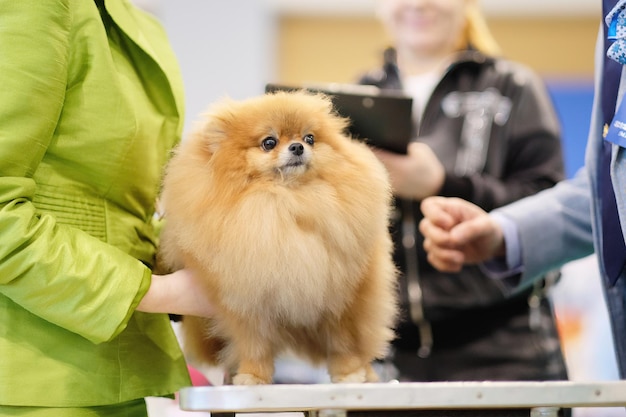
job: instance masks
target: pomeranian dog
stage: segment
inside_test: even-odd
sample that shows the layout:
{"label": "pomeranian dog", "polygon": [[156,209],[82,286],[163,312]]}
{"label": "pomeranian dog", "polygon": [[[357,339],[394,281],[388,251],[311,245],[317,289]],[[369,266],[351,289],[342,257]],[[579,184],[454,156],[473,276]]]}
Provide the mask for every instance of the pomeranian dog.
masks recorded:
{"label": "pomeranian dog", "polygon": [[216,312],[211,318],[184,316],[182,322],[183,349],[193,362],[220,366],[229,371],[234,385],[269,384],[273,379],[275,358],[282,353],[294,353],[313,364],[325,364],[333,382],[364,382],[378,380],[371,364],[374,359],[383,357],[392,338],[397,311],[396,288],[396,270],[391,256],[392,246],[388,230],[391,198],[390,186],[385,168],[366,145],[343,134],[348,122],[336,114],[329,97],[305,92],[278,92],[241,101],[223,100],[212,107],[194,132],[178,147],[166,169],[162,193],[166,224],[162,233],[159,258],[171,269],[186,267],[201,277]]}

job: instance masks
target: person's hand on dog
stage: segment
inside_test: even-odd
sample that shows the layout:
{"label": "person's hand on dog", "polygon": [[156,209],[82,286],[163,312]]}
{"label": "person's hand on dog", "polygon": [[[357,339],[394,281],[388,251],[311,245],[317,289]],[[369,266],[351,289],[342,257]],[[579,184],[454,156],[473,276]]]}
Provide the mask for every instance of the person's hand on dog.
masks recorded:
{"label": "person's hand on dog", "polygon": [[458,272],[464,264],[478,263],[499,256],[505,256],[505,244],[503,232],[499,224],[481,208],[465,200],[458,198],[430,197],[421,202],[421,208],[424,218],[420,221],[419,230],[424,236],[424,248],[428,254],[428,261],[437,269],[447,272]]}
{"label": "person's hand on dog", "polygon": [[190,315],[204,317],[211,317],[214,313],[214,309],[210,301],[206,296],[206,291],[202,288],[200,280],[188,269],[183,269],[173,273],[164,275],[152,275],[152,281],[149,289],[137,307],[138,311],[153,313],[166,313],[182,315]]}
{"label": "person's hand on dog", "polygon": [[397,197],[420,200],[437,194],[443,185],[445,178],[445,169],[435,154],[429,146],[423,143],[417,142],[412,142],[408,146],[406,155],[399,154],[378,149],[373,149],[376,155],[386,167],[389,174],[394,193]]}

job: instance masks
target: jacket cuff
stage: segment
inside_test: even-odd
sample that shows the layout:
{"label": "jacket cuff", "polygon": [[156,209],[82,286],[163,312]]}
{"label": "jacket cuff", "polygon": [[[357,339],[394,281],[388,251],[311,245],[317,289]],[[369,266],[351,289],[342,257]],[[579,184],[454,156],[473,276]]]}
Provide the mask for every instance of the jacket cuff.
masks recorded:
{"label": "jacket cuff", "polygon": [[471,181],[468,177],[461,177],[449,172],[446,172],[445,180],[441,189],[439,192],[439,196],[450,197],[458,197],[467,200],[471,201],[471,197],[473,196],[473,185]]}
{"label": "jacket cuff", "polygon": [[112,339],[120,334],[127,326],[132,316],[135,312],[138,305],[147,292],[151,284],[152,276],[152,271],[146,267],[144,272],[143,277],[139,284],[137,291],[129,307],[126,315],[120,324],[111,336],[110,339]]}

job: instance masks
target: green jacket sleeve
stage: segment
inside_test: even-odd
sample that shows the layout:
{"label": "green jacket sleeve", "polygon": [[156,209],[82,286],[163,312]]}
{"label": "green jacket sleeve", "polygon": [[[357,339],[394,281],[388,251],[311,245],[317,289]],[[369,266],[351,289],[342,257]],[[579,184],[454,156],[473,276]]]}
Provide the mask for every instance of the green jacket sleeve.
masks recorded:
{"label": "green jacket sleeve", "polygon": [[67,71],[71,52],[69,48],[69,28],[72,17],[67,0],[0,0],[0,276],[0,293],[31,313],[94,342],[109,340],[121,331],[149,285],[151,274],[149,269],[133,257],[77,228],[58,223],[53,216],[39,213],[32,202],[36,187],[33,175],[51,143],[57,123],[62,113],[67,83]]}

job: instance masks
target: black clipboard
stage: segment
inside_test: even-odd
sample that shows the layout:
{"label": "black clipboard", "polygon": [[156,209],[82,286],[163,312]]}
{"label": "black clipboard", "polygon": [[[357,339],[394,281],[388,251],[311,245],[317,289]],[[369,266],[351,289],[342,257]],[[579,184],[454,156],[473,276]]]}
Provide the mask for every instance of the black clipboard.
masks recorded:
{"label": "black clipboard", "polygon": [[350,84],[327,84],[296,86],[268,83],[265,89],[266,93],[272,93],[278,91],[294,91],[304,89],[313,92],[320,92],[330,97],[338,113],[342,116],[350,119],[349,133],[356,139],[363,140],[372,146],[398,153],[405,154],[413,133],[412,110],[412,98],[401,93],[390,90],[383,90],[373,86]]}

